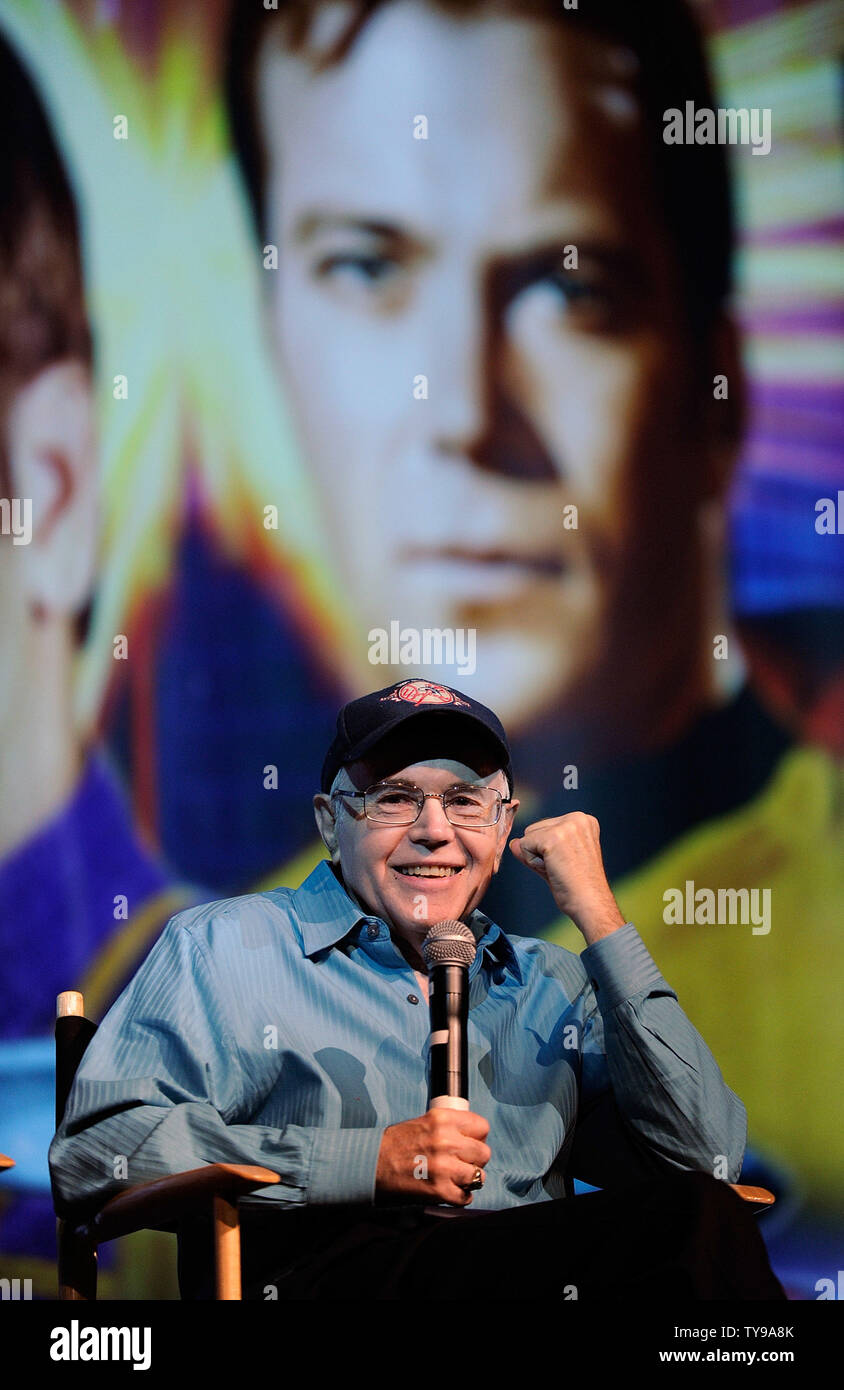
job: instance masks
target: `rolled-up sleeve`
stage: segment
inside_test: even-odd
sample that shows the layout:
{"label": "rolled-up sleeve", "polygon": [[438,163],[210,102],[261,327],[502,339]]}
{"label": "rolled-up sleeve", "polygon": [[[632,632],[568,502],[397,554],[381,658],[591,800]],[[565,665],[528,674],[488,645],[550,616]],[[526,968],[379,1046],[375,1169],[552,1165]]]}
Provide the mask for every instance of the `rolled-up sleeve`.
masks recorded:
{"label": "rolled-up sleeve", "polygon": [[583,1040],[580,1109],[570,1163],[571,1174],[599,1186],[611,1186],[668,1170],[700,1170],[732,1182],[739,1178],[746,1144],[748,1118],[742,1101],[729,1089],[709,1048],[682,1010],[676,994],[661,974],[633,923],[628,923],[582,950],[580,958],[589,978]]}
{"label": "rolled-up sleeve", "polygon": [[248,1122],[258,1112],[273,1082],[272,1061],[264,1054],[254,1066],[244,1066],[226,1016],[226,993],[201,947],[178,917],[171,920],[134,979],[113,1006],[91,1040],[77,1072],[62,1121],[48,1151],[54,1201],[58,1215],[83,1215],[128,1186],[214,1162],[261,1165],[280,1175],[280,1183],[259,1189],[251,1198],[289,1204],[374,1201],[376,1167],[383,1129],[287,1125],[280,1128]]}

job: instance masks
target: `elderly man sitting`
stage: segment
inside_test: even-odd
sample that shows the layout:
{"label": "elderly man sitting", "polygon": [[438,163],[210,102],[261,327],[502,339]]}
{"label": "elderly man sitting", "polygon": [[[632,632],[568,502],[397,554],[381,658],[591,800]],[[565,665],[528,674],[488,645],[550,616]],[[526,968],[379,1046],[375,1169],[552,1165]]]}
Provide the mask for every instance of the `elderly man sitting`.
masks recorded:
{"label": "elderly man sitting", "polygon": [[[101,1025],[83,1059],[49,1157],[58,1214],[79,1211],[130,1184],[215,1161],[261,1164],[280,1174],[281,1183],[242,1200],[245,1298],[473,1298],[494,1287],[510,1298],[783,1299],[752,1217],[728,1184],[739,1177],[746,1138],[746,1112],[609,889],[603,870],[597,821],[577,812],[535,822],[509,847],[518,860],[544,878],[555,902],[577,925],[587,944],[579,956],[542,940],[507,934],[479,910],[504,853],[516,808],[507,737],[494,713],[459,690],[412,679],[354,700],[341,709],[313,809],[329,856],[300,885],[216,902],[177,913]],[[468,1110],[430,1104],[428,978],[420,946],[431,926],[443,920],[466,923],[477,943],[468,971]],[[212,1296],[206,1229],[196,1221],[180,1230],[180,1285],[184,1298]],[[604,1190],[571,1199],[573,1177]]]}

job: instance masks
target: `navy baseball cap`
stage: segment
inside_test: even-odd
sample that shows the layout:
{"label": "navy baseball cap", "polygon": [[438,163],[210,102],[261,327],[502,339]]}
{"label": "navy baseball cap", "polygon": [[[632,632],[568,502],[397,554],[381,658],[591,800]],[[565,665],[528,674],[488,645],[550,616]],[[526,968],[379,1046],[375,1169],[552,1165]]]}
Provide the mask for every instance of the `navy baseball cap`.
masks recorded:
{"label": "navy baseball cap", "polygon": [[340,711],[337,718],[337,732],[323,763],[320,789],[327,794],[340,767],[369,753],[399,730],[398,740],[405,756],[412,745],[414,756],[410,761],[423,761],[427,758],[454,756],[458,760],[466,762],[465,745],[468,734],[486,745],[493,761],[504,771],[512,795],[513,785],[510,749],[504,729],[496,715],[482,703],[453,688],[423,679],[415,678],[398,682],[349,702]]}

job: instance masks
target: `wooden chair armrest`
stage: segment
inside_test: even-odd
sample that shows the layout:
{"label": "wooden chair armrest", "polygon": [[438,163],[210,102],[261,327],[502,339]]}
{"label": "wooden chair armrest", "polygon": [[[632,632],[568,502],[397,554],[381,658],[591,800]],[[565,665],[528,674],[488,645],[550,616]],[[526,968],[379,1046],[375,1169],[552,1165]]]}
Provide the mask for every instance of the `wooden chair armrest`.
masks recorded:
{"label": "wooden chair armrest", "polygon": [[79,1232],[98,1244],[141,1229],[165,1227],[177,1222],[187,1214],[205,1209],[210,1211],[214,1198],[222,1197],[231,1202],[255,1189],[281,1182],[280,1175],[261,1166],[216,1163],[141,1183],[113,1196]]}
{"label": "wooden chair armrest", "polygon": [[732,1183],[728,1185],[745,1201],[760,1207],[772,1206],[776,1200],[773,1193],[761,1187],[751,1186]]}

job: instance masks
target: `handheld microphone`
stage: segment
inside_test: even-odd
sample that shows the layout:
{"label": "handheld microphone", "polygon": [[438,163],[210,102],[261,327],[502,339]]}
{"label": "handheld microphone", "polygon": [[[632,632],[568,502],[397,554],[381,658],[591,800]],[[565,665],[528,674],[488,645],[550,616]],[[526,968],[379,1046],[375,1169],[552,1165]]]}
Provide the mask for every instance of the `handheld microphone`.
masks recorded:
{"label": "handheld microphone", "polygon": [[432,925],[422,944],[421,951],[428,969],[431,1028],[430,1043],[429,1108],[443,1107],[468,1110],[468,969],[476,955],[477,945],[471,929],[459,920],[450,919]]}

